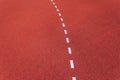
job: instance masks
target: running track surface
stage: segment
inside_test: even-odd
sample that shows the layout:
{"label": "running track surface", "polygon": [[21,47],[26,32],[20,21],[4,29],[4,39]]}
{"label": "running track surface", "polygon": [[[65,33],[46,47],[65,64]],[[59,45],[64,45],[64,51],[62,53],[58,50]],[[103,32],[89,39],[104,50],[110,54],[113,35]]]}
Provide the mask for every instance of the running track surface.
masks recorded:
{"label": "running track surface", "polygon": [[[60,19],[51,1],[49,0],[0,0],[0,80],[72,80],[72,77],[76,77],[76,80],[120,80],[120,0],[54,0],[61,13],[63,18],[66,25],[66,29],[68,32],[67,36],[69,37],[70,41],[69,45],[65,42],[66,35],[64,34]],[[74,60],[74,69],[70,69],[70,60]],[[67,48],[70,46],[72,49],[72,55],[68,54]]]}

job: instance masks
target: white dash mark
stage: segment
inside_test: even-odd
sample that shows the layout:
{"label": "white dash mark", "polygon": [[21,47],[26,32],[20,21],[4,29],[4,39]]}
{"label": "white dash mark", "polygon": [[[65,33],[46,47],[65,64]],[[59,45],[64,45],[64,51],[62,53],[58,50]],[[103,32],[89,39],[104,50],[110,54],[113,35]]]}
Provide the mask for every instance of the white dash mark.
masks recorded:
{"label": "white dash mark", "polygon": [[72,50],[71,47],[68,47],[68,53],[71,54],[72,54]]}
{"label": "white dash mark", "polygon": [[64,30],[65,35],[68,34],[67,30]]}
{"label": "white dash mark", "polygon": [[57,5],[53,6],[56,8],[57,8]]}
{"label": "white dash mark", "polygon": [[60,20],[63,21],[63,18],[61,16]]}
{"label": "white dash mark", "polygon": [[61,13],[58,13],[59,16],[61,16]]}
{"label": "white dash mark", "polygon": [[62,23],[62,27],[65,27],[65,23]]}
{"label": "white dash mark", "polygon": [[73,60],[70,60],[70,65],[71,69],[74,69],[74,64]]}
{"label": "white dash mark", "polygon": [[68,43],[70,43],[70,41],[68,37],[66,39],[67,44]]}
{"label": "white dash mark", "polygon": [[76,80],[76,77],[72,77],[72,80]]}
{"label": "white dash mark", "polygon": [[59,9],[55,9],[57,10],[58,13],[59,11]]}
{"label": "white dash mark", "polygon": [[55,2],[53,2],[53,5],[55,5]]}

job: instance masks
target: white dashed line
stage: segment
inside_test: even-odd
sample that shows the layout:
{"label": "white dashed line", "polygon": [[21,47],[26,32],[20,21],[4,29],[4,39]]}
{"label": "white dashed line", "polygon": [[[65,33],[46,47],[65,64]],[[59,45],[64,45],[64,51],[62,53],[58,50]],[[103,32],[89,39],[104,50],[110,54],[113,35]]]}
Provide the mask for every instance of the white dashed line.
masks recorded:
{"label": "white dashed line", "polygon": [[70,65],[71,69],[74,69],[74,64],[73,60],[70,60]]}
{"label": "white dashed line", "polygon": [[76,80],[76,77],[72,77],[72,80]]}
{"label": "white dashed line", "polygon": [[[67,29],[66,31],[66,26],[64,22],[64,20],[61,16],[63,15],[60,13],[60,11],[57,6],[55,2],[53,1],[55,0],[51,0],[51,1],[55,8],[57,12],[59,17],[60,17],[60,22],[61,20],[62,27],[64,27],[64,34],[67,35],[68,33]],[[76,68],[74,66],[74,61],[72,60],[70,60],[70,68],[72,69]],[[68,47],[68,54],[72,54],[72,48],[70,47]],[[70,41],[69,37],[66,37],[66,43],[70,43]],[[76,77],[72,77],[72,80],[77,80]]]}

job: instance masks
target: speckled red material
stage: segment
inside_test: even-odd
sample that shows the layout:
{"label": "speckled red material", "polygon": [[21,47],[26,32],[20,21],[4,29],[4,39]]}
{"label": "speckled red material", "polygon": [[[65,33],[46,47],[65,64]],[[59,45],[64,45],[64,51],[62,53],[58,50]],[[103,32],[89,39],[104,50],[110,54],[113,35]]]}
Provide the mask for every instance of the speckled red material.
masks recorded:
{"label": "speckled red material", "polygon": [[[61,12],[65,22],[68,33],[68,37],[70,38],[70,45],[72,49],[72,55],[69,55],[67,49],[68,45],[65,41],[65,36],[63,32],[63,28],[61,27],[61,23],[58,15],[50,0],[0,0],[0,80],[72,80],[71,76],[76,76],[76,80],[120,80],[120,0],[54,0],[59,8]],[[70,58],[74,60],[75,69],[70,69],[70,64],[69,62]]]}

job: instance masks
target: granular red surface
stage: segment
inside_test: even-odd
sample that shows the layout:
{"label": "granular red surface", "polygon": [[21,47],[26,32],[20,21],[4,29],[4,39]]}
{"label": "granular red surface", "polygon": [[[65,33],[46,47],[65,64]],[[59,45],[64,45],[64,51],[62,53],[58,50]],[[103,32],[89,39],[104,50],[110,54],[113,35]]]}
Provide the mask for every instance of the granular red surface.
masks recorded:
{"label": "granular red surface", "polygon": [[[1,0],[0,3],[0,80],[71,80],[71,76],[76,76],[78,80],[120,80],[120,0],[54,0],[61,11],[64,18],[71,42],[70,44],[74,53],[70,56],[67,51],[67,45],[65,41],[65,36],[63,32],[59,18],[53,6],[49,0]],[[74,59],[75,65],[75,69],[71,70],[70,68],[69,61],[70,59]]]}

